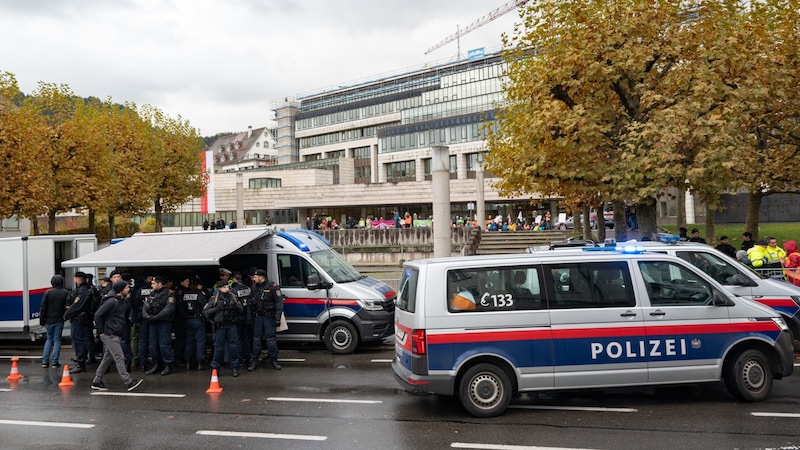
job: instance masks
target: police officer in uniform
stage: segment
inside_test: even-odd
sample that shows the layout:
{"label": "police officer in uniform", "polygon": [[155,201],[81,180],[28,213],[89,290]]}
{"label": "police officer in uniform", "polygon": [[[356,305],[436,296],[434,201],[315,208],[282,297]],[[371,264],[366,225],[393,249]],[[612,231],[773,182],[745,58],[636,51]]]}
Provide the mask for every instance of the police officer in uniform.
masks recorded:
{"label": "police officer in uniform", "polygon": [[70,302],[64,315],[64,319],[70,321],[71,331],[71,337],[76,357],[76,366],[70,369],[70,374],[85,372],[85,367],[90,346],[91,331],[92,327],[91,306],[91,293],[89,286],[86,282],[86,273],[79,271],[74,274],[75,288]]}
{"label": "police officer in uniform", "polygon": [[147,303],[152,292],[152,275],[147,275],[137,284],[133,297],[131,318],[134,324],[132,331],[132,350],[136,352],[137,361],[141,371],[147,371],[147,362],[149,347],[149,329],[148,322],[142,315],[143,305]]}
{"label": "police officer in uniform", "polygon": [[276,332],[276,328],[279,324],[283,309],[283,297],[279,288],[276,283],[267,280],[266,270],[257,269],[253,278],[254,283],[251,291],[250,304],[254,315],[253,320],[254,333],[253,338],[253,350],[251,356],[251,363],[247,370],[252,371],[257,369],[262,346],[261,342],[262,338],[266,340],[267,353],[267,361],[270,367],[276,370],[282,369],[277,360],[278,356],[278,350]]}
{"label": "police officer in uniform", "polygon": [[247,366],[250,362],[252,335],[252,316],[251,309],[249,305],[250,289],[242,280],[242,276],[240,272],[234,272],[232,275],[232,284],[230,288],[231,293],[237,298],[242,305],[243,310],[237,318],[237,332],[239,340],[240,350],[240,366]]}
{"label": "police officer in uniform", "polygon": [[192,364],[192,359],[195,355],[198,365],[198,370],[204,370],[206,367],[206,357],[205,353],[206,341],[206,334],[205,321],[202,315],[202,311],[208,301],[206,295],[196,288],[195,280],[193,275],[187,274],[181,282],[181,285],[176,294],[178,305],[178,314],[185,325],[186,335],[185,349],[184,353],[185,359],[186,369],[190,369]]}
{"label": "police officer in uniform", "polygon": [[151,375],[161,371],[161,375],[169,375],[173,372],[174,357],[171,345],[171,323],[175,310],[175,297],[166,286],[167,280],[161,276],[155,276],[152,281],[153,292],[143,306],[142,313],[144,319],[148,321],[150,352],[155,366],[145,373]]}
{"label": "police officer in uniform", "polygon": [[241,304],[231,292],[228,284],[220,284],[215,295],[209,300],[204,311],[204,315],[212,324],[214,329],[213,334],[214,350],[211,365],[213,369],[220,369],[223,361],[226,346],[228,350],[229,363],[234,377],[238,377],[239,359],[239,346],[236,319],[243,309]]}

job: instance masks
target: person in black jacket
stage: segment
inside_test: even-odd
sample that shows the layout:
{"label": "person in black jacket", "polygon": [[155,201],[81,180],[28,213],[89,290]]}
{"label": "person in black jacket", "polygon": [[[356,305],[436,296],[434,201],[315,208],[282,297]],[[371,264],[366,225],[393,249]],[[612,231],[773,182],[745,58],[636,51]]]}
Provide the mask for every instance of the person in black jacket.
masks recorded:
{"label": "person in black jacket", "polygon": [[216,293],[208,302],[202,313],[213,325],[213,336],[214,350],[211,365],[212,369],[220,369],[225,355],[225,349],[227,346],[229,362],[233,377],[238,377],[239,359],[240,352],[236,321],[243,308],[241,304],[234,295],[229,292],[229,284],[221,284]]}
{"label": "person in black jacket", "polygon": [[103,299],[94,317],[99,336],[104,346],[103,357],[97,369],[91,386],[92,390],[108,390],[103,381],[103,377],[113,359],[118,373],[127,387],[128,392],[134,390],[141,384],[142,380],[136,380],[132,379],[126,367],[126,363],[120,339],[125,336],[128,325],[126,315],[129,307],[125,300],[130,291],[130,284],[124,281],[118,281],[113,284],[112,289]]}
{"label": "person in black jacket", "polygon": [[64,315],[64,320],[70,320],[71,336],[72,343],[75,353],[76,366],[70,369],[69,373],[74,374],[84,372],[88,354],[91,335],[91,293],[88,285],[86,282],[86,273],[79,271],[74,274],[75,291],[72,294],[72,301],[68,303],[68,307]]}
{"label": "person in black jacket", "polygon": [[51,284],[52,288],[46,291],[43,296],[40,307],[40,325],[46,327],[47,339],[43,350],[42,363],[42,368],[50,367],[50,360],[54,368],[60,367],[59,361],[61,345],[61,340],[64,324],[64,318],[63,318],[70,292],[64,288],[64,281],[63,276],[56,274],[51,279]]}

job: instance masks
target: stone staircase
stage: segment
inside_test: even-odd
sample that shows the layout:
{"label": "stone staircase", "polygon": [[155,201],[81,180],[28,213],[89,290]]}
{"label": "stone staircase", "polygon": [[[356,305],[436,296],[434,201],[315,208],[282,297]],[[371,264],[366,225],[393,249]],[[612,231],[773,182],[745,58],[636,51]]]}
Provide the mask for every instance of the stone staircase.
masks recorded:
{"label": "stone staircase", "polygon": [[485,231],[481,233],[481,240],[475,254],[482,255],[502,254],[517,253],[524,253],[527,247],[545,245],[566,239],[566,234],[562,231],[551,230],[547,231]]}

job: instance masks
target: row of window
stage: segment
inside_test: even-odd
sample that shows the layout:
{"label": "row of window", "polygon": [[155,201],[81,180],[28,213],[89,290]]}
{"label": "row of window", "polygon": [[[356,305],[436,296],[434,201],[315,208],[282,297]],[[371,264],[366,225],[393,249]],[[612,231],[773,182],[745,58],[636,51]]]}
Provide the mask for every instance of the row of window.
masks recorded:
{"label": "row of window", "polygon": [[466,142],[480,141],[484,139],[485,135],[484,126],[483,122],[470,124],[417,133],[404,134],[397,136],[391,136],[380,139],[378,152],[382,154],[441,145],[447,145]]}
{"label": "row of window", "polygon": [[385,115],[421,105],[423,100],[419,95],[414,97],[400,99],[384,103],[346,110],[309,118],[298,119],[295,124],[296,131],[300,131],[325,126],[373,117]]}
{"label": "row of window", "polygon": [[271,188],[280,188],[282,185],[282,180],[279,178],[251,178],[248,185],[250,189]]}
{"label": "row of window", "polygon": [[377,127],[373,126],[371,127],[367,127],[344,131],[325,134],[302,138],[299,139],[300,147],[302,149],[325,145],[332,143],[346,142],[351,141],[374,137],[377,132]]}

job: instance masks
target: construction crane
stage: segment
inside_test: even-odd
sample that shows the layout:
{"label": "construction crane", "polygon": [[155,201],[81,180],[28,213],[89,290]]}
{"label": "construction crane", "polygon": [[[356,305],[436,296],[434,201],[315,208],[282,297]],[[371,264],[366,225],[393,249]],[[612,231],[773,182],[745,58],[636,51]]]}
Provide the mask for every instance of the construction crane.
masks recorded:
{"label": "construction crane", "polygon": [[460,47],[460,37],[477,29],[495,19],[527,3],[530,0],[512,0],[481,17],[463,29],[463,30],[457,27],[457,32],[428,49],[424,54],[428,54],[441,47],[453,41],[458,41],[458,55],[461,56]]}

